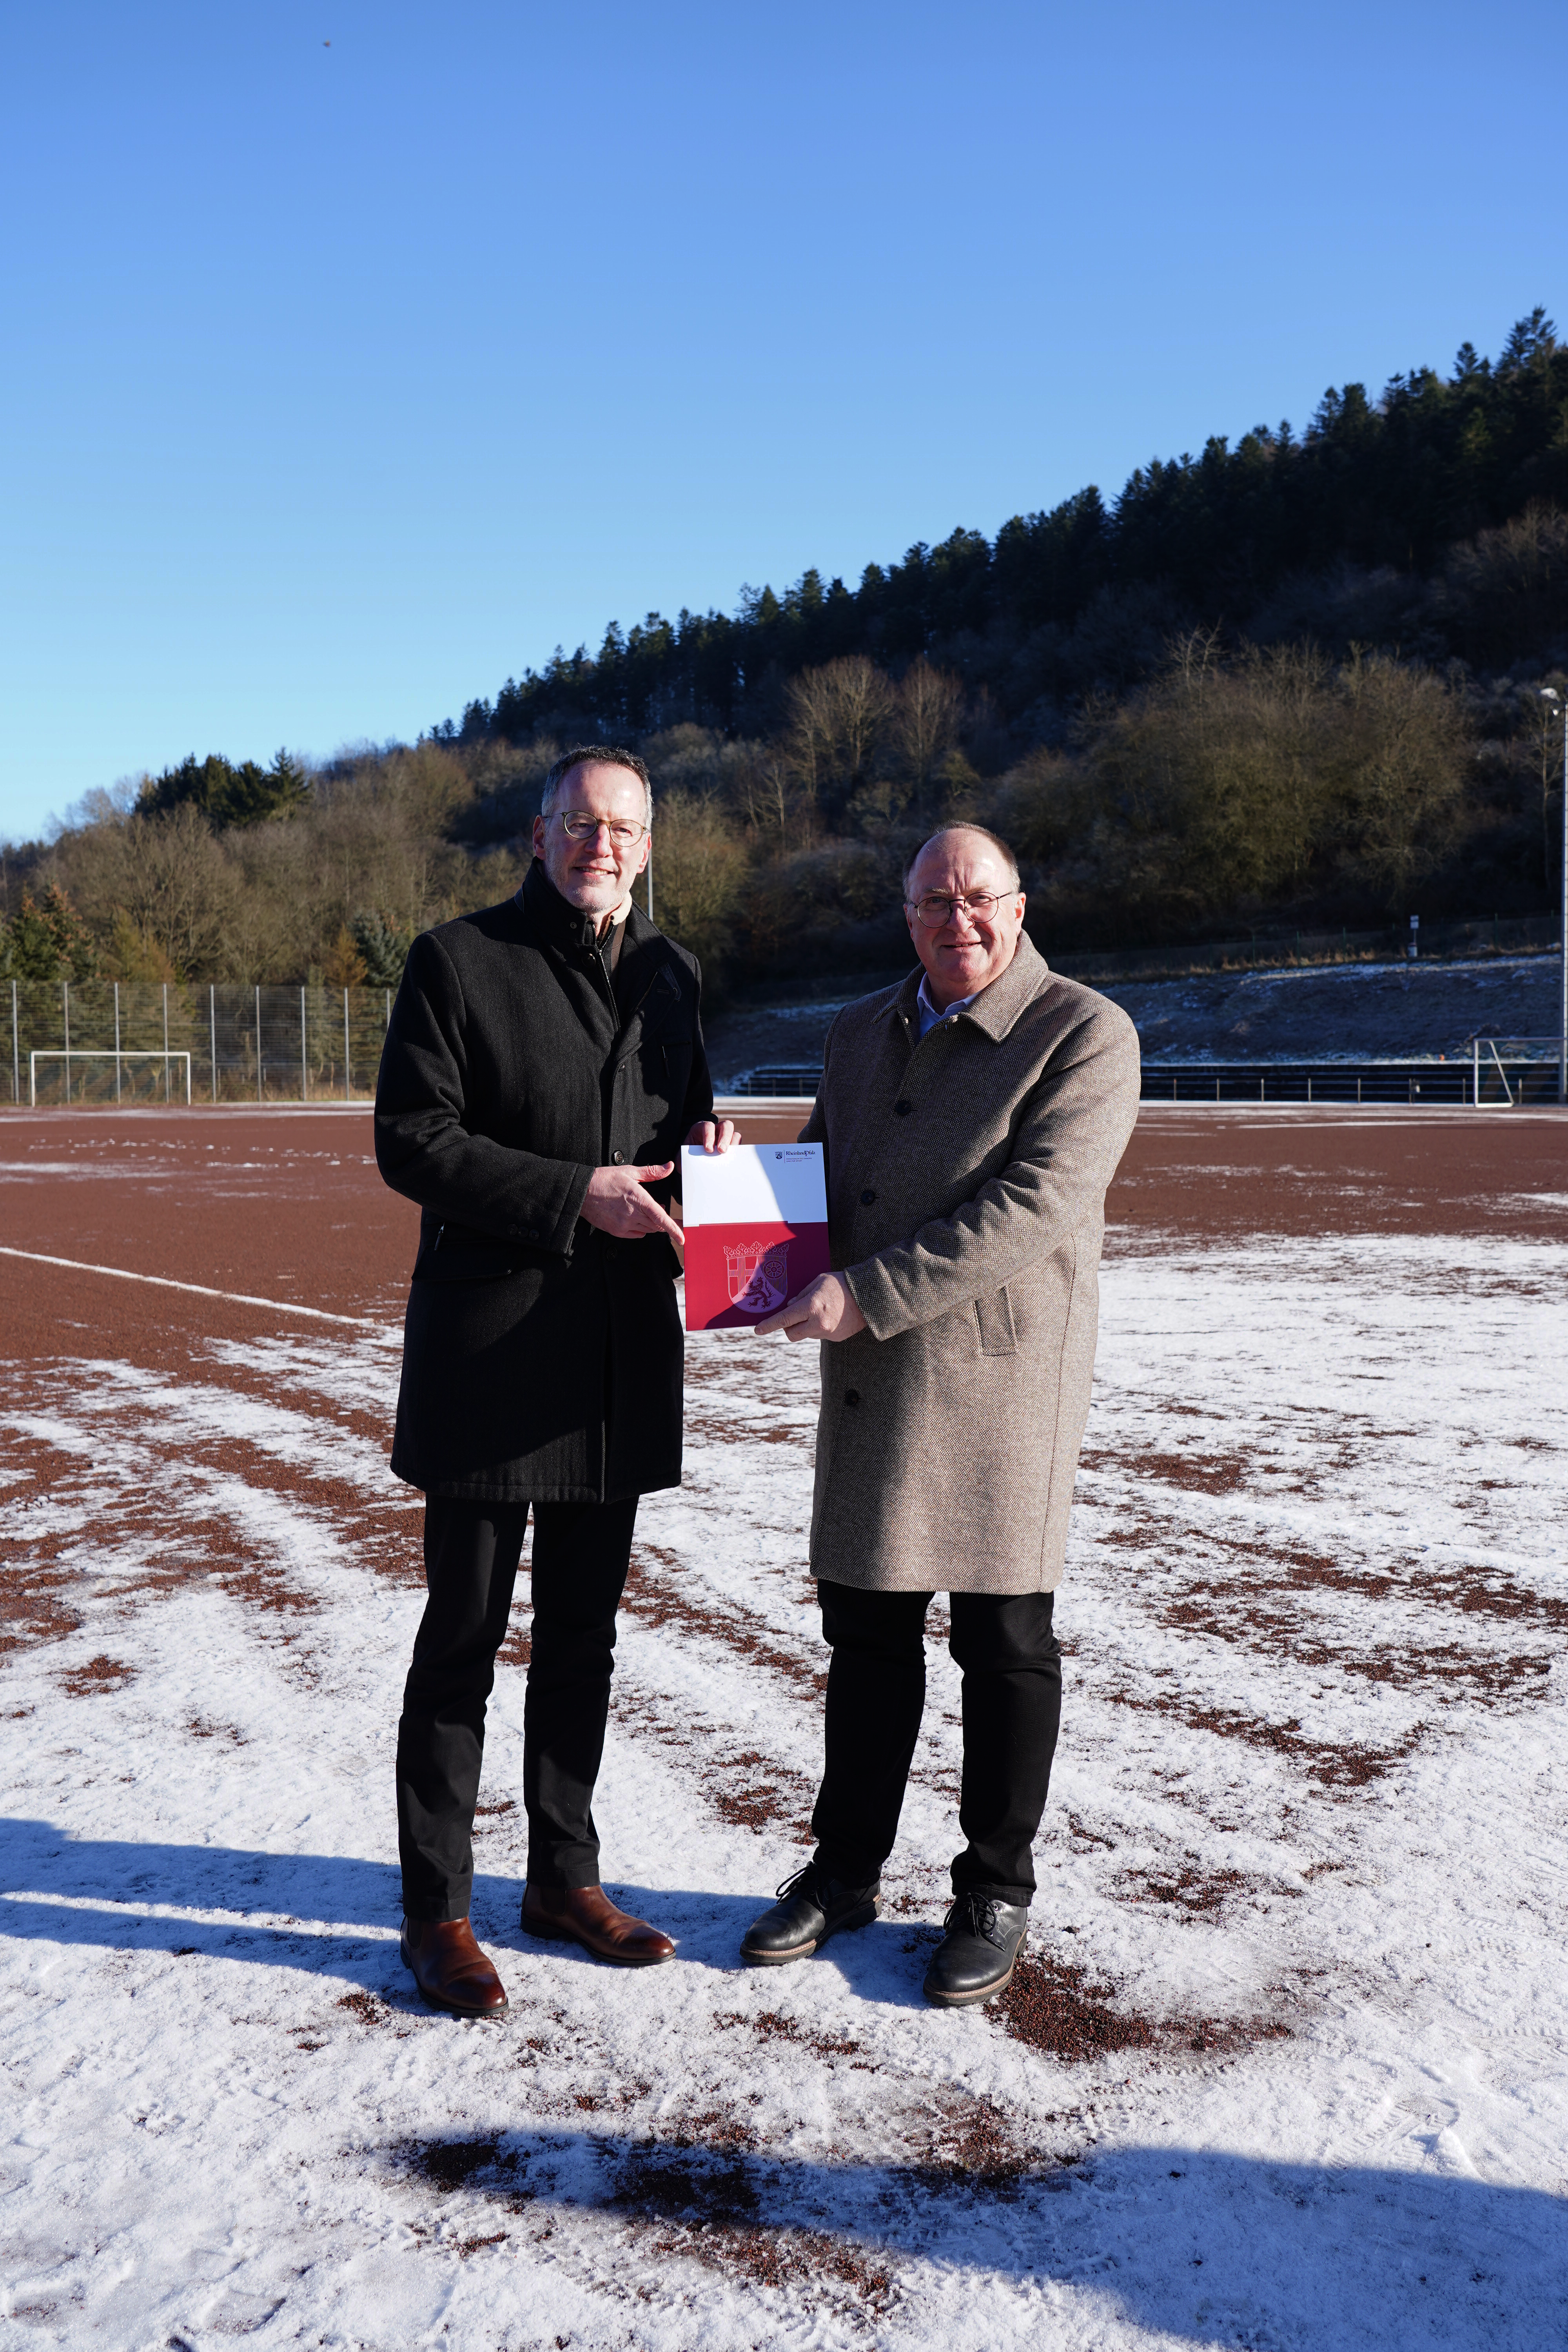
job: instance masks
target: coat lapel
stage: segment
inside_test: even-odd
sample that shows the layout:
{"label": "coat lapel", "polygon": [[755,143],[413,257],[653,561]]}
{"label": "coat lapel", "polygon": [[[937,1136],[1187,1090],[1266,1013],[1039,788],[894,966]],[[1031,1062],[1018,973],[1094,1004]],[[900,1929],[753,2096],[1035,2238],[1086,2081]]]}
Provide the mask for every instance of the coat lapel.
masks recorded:
{"label": "coat lapel", "polygon": [[1003,973],[976,998],[964,1015],[996,1043],[1005,1037],[1029,1003],[1035,1000],[1051,975],[1048,965],[1026,935],[1021,931],[1012,961]]}
{"label": "coat lapel", "polygon": [[[960,1017],[972,1023],[995,1043],[1005,1037],[1029,1003],[1037,996],[1050,975],[1049,967],[1027,936],[1021,931],[1012,961],[1003,973],[973,1000]],[[885,1015],[893,1039],[901,1041],[907,1054],[912,1054],[921,1042],[918,997],[923,972],[919,965],[891,998]]]}
{"label": "coat lapel", "polygon": [[627,919],[626,934],[615,982],[621,1025],[615,1047],[617,1062],[635,1052],[645,1037],[661,1034],[668,1014],[679,1011],[683,999],[665,936],[635,908]]}
{"label": "coat lapel", "polygon": [[532,862],[525,877],[518,898],[531,940],[545,957],[567,1001],[598,1051],[607,1057],[613,1049],[618,1018],[595,948],[595,925],[564,900],[550,883],[539,860]]}

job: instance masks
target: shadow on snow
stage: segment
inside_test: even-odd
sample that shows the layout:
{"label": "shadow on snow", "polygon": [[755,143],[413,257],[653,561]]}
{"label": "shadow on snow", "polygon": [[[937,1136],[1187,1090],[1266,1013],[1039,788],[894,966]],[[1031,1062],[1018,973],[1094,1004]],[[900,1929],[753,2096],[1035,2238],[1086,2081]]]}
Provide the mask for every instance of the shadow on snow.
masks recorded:
{"label": "shadow on snow", "polygon": [[[1568,2200],[1447,2173],[1282,2163],[1237,2153],[1128,2145],[1072,2166],[971,2179],[950,2167],[790,2159],[675,2135],[538,2129],[435,2138],[385,2152],[387,2163],[485,2213],[574,2208],[659,2224],[680,2247],[757,2282],[822,2274],[824,2245],[843,2249],[853,2273],[899,2291],[900,2264],[916,2260],[1052,2294],[1061,2286],[1098,2294],[1132,2324],[1192,2342],[1418,2352],[1440,2344],[1493,2352],[1561,2352],[1568,2299]],[[44,1822],[7,1822],[0,1885],[0,1937],[142,1953],[194,1953],[340,1979],[402,2001],[404,1980],[386,1942],[400,1911],[396,1866],[358,1858],[70,1839]],[[744,1897],[618,1887],[617,1894],[671,1927],[688,1960],[738,1971],[737,1938],[768,1893]],[[909,1927],[887,1920],[824,1956],[864,1998],[916,2004],[922,1954],[908,1957]],[[570,1965],[570,1947],[538,1947],[515,1926],[520,1882],[487,1875],[476,1883],[475,1922],[494,1944]],[[217,1916],[160,1919],[136,1904]]]}
{"label": "shadow on snow", "polygon": [[[392,2159],[458,2196],[462,2225],[483,2232],[538,2209],[619,2214],[659,2227],[658,2252],[684,2255],[759,2284],[831,2286],[835,2277],[876,2308],[931,2291],[930,2274],[907,2269],[915,2261],[980,2284],[987,2277],[1042,2296],[1040,2323],[1064,2318],[1058,2289],[1094,2296],[1136,2327],[1194,2342],[1346,2352],[1424,2352],[1446,2345],[1478,2352],[1561,2352],[1568,2298],[1568,2203],[1540,2190],[1494,2187],[1468,2178],[1369,2168],[1334,2168],[1177,2147],[1124,2146],[1070,2168],[972,2181],[947,2167],[799,2160],[628,2134],[523,2129],[477,2141],[448,2137],[390,2152]],[[983,2327],[984,2304],[974,2305],[970,2324]]]}
{"label": "shadow on snow", "polygon": [[[137,1952],[164,1951],[288,1967],[380,1990],[388,1937],[402,1917],[398,1866],[357,1857],[71,1838],[46,1822],[5,1822],[0,1857],[0,1936]],[[747,1925],[772,1898],[771,1886],[748,1895],[643,1887],[611,1880],[611,1895],[669,1930],[687,1961],[740,1973],[739,1943]],[[885,1919],[866,1932],[831,1944],[823,1958],[861,1995],[893,2006],[925,2008],[919,1990],[926,1951],[909,1958],[912,1924]],[[479,1873],[470,1912],[480,1940],[497,1948],[590,1968],[602,1965],[567,1943],[539,1943],[519,1927],[523,1879]],[[217,1916],[160,1917],[158,1906]]]}

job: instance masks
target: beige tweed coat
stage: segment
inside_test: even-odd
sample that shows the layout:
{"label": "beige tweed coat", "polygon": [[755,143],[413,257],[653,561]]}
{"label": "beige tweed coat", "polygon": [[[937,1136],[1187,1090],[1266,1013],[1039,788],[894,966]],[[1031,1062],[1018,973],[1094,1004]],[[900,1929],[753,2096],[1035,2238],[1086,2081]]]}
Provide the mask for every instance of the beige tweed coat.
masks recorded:
{"label": "beige tweed coat", "polygon": [[1060,1581],[1077,1461],[1089,1406],[1096,1342],[1104,1195],[1133,1128],[1141,1086],[1138,1036],[1128,1015],[1097,992],[1055,974],[1024,935],[1010,965],[970,1006],[920,1037],[916,1000],[921,974],[844,1007],[829,1029],[822,1088],[802,1139],[826,1142],[832,1265],[843,1273],[868,1327],[848,1341],[824,1342],[810,1564],[815,1576],[870,1590],[1017,1593],[1052,1590]]}

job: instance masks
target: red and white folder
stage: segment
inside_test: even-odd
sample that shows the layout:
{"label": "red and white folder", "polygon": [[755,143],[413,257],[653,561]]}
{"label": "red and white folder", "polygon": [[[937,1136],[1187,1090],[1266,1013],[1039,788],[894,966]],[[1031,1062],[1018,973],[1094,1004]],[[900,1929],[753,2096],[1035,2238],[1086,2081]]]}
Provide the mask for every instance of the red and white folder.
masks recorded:
{"label": "red and white folder", "polygon": [[681,1151],[681,1193],[685,1244],[687,1328],[691,1331],[752,1327],[830,1267],[823,1145],[811,1143],[734,1147],[721,1154],[685,1146]]}

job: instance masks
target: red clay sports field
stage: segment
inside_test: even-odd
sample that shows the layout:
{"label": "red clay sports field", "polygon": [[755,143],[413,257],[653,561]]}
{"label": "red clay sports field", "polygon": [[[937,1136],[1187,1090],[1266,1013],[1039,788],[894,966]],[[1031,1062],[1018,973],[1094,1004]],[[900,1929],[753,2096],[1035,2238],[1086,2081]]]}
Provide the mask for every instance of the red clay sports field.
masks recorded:
{"label": "red clay sports field", "polygon": [[[385,1470],[415,1212],[378,1182],[365,1110],[0,1113],[5,1844],[0,1953],[10,2125],[0,2158],[6,2315],[41,2343],[649,2346],[1228,2343],[1558,2352],[1568,2283],[1564,1634],[1568,1610],[1568,1118],[1551,1112],[1145,1108],[1110,1200],[1100,1360],[1062,1601],[1068,1690],[1026,1967],[1004,2003],[937,2018],[917,1998],[954,1835],[957,1682],[933,1643],[927,1720],[881,1922],[800,1972],[740,1969],[739,1930],[800,1858],[819,1751],[820,1648],[805,1560],[816,1372],[810,1351],[726,1334],[689,1344],[687,1484],[643,1505],[599,1813],[616,1886],[677,1935],[679,1960],[650,1980],[529,1944],[517,1928],[523,1598],[493,1701],[474,1915],[512,1995],[502,2032],[423,2011],[398,1966],[390,1744],[420,1592],[417,1502]],[[797,1110],[737,1105],[754,1137],[794,1130]]]}

